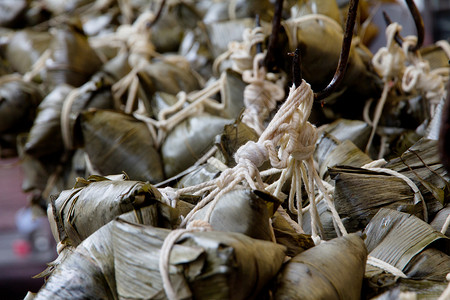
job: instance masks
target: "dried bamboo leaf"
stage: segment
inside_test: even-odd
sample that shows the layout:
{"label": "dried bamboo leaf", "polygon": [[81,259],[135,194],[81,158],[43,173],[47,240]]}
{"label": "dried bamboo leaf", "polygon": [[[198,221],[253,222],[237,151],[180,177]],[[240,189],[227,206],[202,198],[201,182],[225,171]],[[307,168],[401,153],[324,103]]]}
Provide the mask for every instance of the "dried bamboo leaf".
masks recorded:
{"label": "dried bamboo leaf", "polygon": [[[289,19],[282,22],[288,41],[286,46],[288,49],[285,53],[299,48],[302,55],[302,77],[312,86],[313,90],[319,90],[323,88],[324,82],[328,82],[333,76],[339,58],[340,48],[334,46],[341,43],[343,32],[340,26],[331,22],[319,21],[313,18],[298,22],[298,19]],[[374,94],[380,81],[368,64],[359,53],[358,46],[352,45],[349,56],[349,63],[343,80],[341,86],[346,87],[359,94],[368,95]],[[287,57],[284,61],[289,61]],[[327,58],[325,61],[323,57]]]}
{"label": "dried bamboo leaf", "polygon": [[[262,20],[269,22],[271,21],[273,14],[273,8],[269,0],[252,0],[248,1],[240,1],[236,3],[234,7],[230,7],[232,4],[226,1],[222,2],[215,2],[211,5],[209,5],[202,22],[209,24],[211,23],[216,24],[226,20],[239,21],[244,18],[248,18],[254,20],[255,16],[259,15]],[[231,10],[235,15],[230,15]],[[213,34],[220,34],[222,33],[218,32]]]}
{"label": "dried bamboo leaf", "polygon": [[61,132],[61,126],[60,122],[61,118],[61,112],[64,101],[68,94],[72,91],[73,87],[63,84],[58,86],[49,93],[39,105],[36,119],[35,119],[26,143],[25,148],[26,153],[35,157],[43,156],[48,154],[57,153],[64,149]]}
{"label": "dried bamboo leaf", "polygon": [[[272,206],[276,205],[275,210],[279,206],[280,201],[269,194],[259,191],[255,191],[244,189],[236,189],[225,194],[218,199],[212,212],[209,222],[215,231],[234,232],[245,234],[251,238],[272,241],[272,234],[269,220],[273,213],[268,211],[268,205]],[[206,214],[209,210],[212,203],[209,203],[195,214],[193,220],[201,220],[205,218]]]}
{"label": "dried bamboo leaf", "polygon": [[333,0],[328,0],[324,1],[303,1],[295,3],[291,8],[291,14],[292,12],[291,18],[294,18],[311,14],[318,14],[325,15],[333,19],[337,22],[342,25],[341,15],[339,10],[338,3]]}
{"label": "dried bamboo leaf", "polygon": [[[254,28],[254,18],[248,18],[225,21],[226,15],[220,14],[211,10],[215,8],[211,8],[210,12],[204,17],[204,22],[208,24],[206,24],[206,28],[209,38],[211,45],[210,49],[214,57],[216,57],[228,50],[228,44],[233,41],[242,41],[242,32],[247,28]],[[210,22],[212,14],[213,14],[221,18],[220,22]],[[223,4],[226,5],[225,1]]]}
{"label": "dried bamboo leaf", "polygon": [[[401,299],[400,293],[411,292],[416,294],[417,299],[437,299],[441,295],[448,284],[443,282],[439,282],[427,280],[419,280],[407,279],[401,278],[391,283],[387,286],[379,287],[374,283],[374,287],[370,287],[374,290],[372,293],[367,293],[369,298],[375,300],[396,300]],[[375,297],[375,295],[379,295]]]}
{"label": "dried bamboo leaf", "polygon": [[297,233],[292,227],[277,211],[272,218],[272,225],[277,243],[284,245],[287,249],[286,255],[292,257],[310,248],[314,247],[314,243],[310,235]]}
{"label": "dried bamboo leaf", "polygon": [[46,62],[47,78],[47,82],[54,87],[60,84],[65,83],[76,87],[80,86],[84,83],[101,67],[102,63],[98,56],[90,46],[86,37],[83,32],[81,24],[78,20],[72,20],[67,22],[61,28],[55,31],[50,47],[52,53],[50,59]]}
{"label": "dried bamboo leaf", "polygon": [[[333,222],[333,217],[331,212],[328,208],[328,206],[324,200],[318,202],[317,205],[318,214],[322,224],[323,230],[323,234],[322,238],[325,240],[329,240],[337,237],[337,233],[335,232],[335,228]],[[306,234],[312,234],[311,227],[311,219],[310,210],[303,215],[303,223],[302,227]],[[347,224],[346,228],[349,226]]]}
{"label": "dried bamboo leaf", "polygon": [[215,178],[219,175],[221,171],[214,166],[208,163],[205,163],[194,170],[188,174],[182,177],[178,183],[177,181],[177,186],[178,188],[182,188],[190,186],[193,186],[201,183],[206,182]]}
{"label": "dried bamboo leaf", "polygon": [[225,96],[228,99],[222,99],[222,102],[226,103],[225,107],[221,113],[220,111],[220,115],[226,118],[237,119],[244,108],[243,96],[244,90],[247,84],[242,80],[242,75],[228,68],[225,72],[226,72],[225,83],[225,87],[226,91]]}
{"label": "dried bamboo leaf", "polygon": [[[441,232],[442,229],[445,223],[447,218],[450,214],[450,205],[448,204],[441,210],[440,210],[430,224],[435,230]],[[447,237],[450,237],[450,225],[444,233]]]}
{"label": "dried bamboo leaf", "polygon": [[430,69],[432,70],[437,68],[446,67],[448,66],[448,56],[442,47],[435,45],[437,44],[434,44],[423,47],[419,50],[423,59],[428,61],[430,65]]}
{"label": "dried bamboo leaf", "polygon": [[220,136],[220,141],[218,145],[217,145],[222,154],[225,159],[225,163],[230,167],[234,167],[236,164],[234,157],[235,152],[244,144],[248,141],[257,141],[258,137],[257,133],[251,128],[244,123],[243,123],[239,117],[233,124],[228,124],[224,126],[223,132]]}
{"label": "dried bamboo leaf", "polygon": [[361,237],[355,234],[351,234],[346,236],[338,238],[322,243],[299,254],[290,260],[283,268],[278,278],[278,286],[274,296],[275,299],[360,299],[362,285],[367,255],[367,250]]}
{"label": "dried bamboo leaf", "polygon": [[439,250],[433,248],[429,248],[414,256],[405,268],[404,273],[410,278],[424,280],[422,279],[430,280],[446,282],[446,276],[450,271],[450,256]]}
{"label": "dried bamboo leaf", "polygon": [[372,160],[368,155],[363,152],[355,145],[349,140],[345,140],[337,146],[332,151],[328,152],[326,157],[320,164],[319,170],[319,174],[323,179],[327,174],[328,168],[331,168],[340,165],[359,167],[371,162]]}
{"label": "dried bamboo leaf", "polygon": [[363,232],[367,237],[365,242],[370,255],[383,261],[393,266],[402,271],[404,271],[413,258],[427,247],[434,242],[442,239],[449,240],[444,235],[436,231],[429,225],[415,216],[390,209],[382,208],[378,212],[372,219]]}
{"label": "dried bamboo leaf", "polygon": [[31,82],[25,82],[17,76],[12,75],[10,76],[4,76],[0,78],[0,134],[11,133],[18,133],[28,131],[35,117],[36,109],[43,97],[40,88],[35,84]]}
{"label": "dried bamboo leaf", "polygon": [[158,190],[148,183],[124,180],[110,180],[105,177],[98,178],[98,176],[85,182],[85,186],[63,191],[60,193],[59,197],[52,202],[52,207],[54,219],[57,225],[59,236],[59,240],[66,244],[75,246],[102,226],[121,214],[129,211],[136,210],[137,216],[143,217],[138,209],[141,207],[152,205],[152,225],[159,226],[166,226],[170,227],[177,220],[178,216],[174,211],[167,211],[166,206],[159,202],[161,195]]}
{"label": "dried bamboo leaf", "polygon": [[[109,222],[97,230],[80,244],[76,248],[70,247],[65,249],[66,253],[62,254],[64,257],[58,258],[56,262],[50,263],[50,271],[51,275],[45,284],[37,294],[35,299],[118,299],[114,267],[114,255],[112,237],[113,222]],[[150,205],[121,215],[121,219],[133,223],[150,224],[154,224],[154,205]]]}
{"label": "dried bamboo leaf", "polygon": [[371,130],[367,123],[357,120],[339,119],[327,125],[324,129],[324,131],[341,141],[349,140],[354,143],[357,147],[364,150],[369,138]]}
{"label": "dried bamboo leaf", "polygon": [[12,36],[6,48],[6,52],[5,56],[15,70],[20,73],[24,74],[29,71],[33,65],[48,47],[51,39],[51,34],[47,32],[36,31],[29,29],[23,29],[25,30],[18,31]]}
{"label": "dried bamboo leaf", "polygon": [[204,113],[200,115],[191,117],[177,125],[167,136],[161,148],[161,152],[164,163],[164,169],[167,177],[171,177],[193,165],[213,144],[215,136],[223,131],[224,126],[231,123],[232,120],[210,115]]}
{"label": "dried bamboo leaf", "polygon": [[437,211],[441,209],[443,204],[449,201],[450,191],[448,182],[449,178],[447,171],[440,161],[437,140],[430,140],[424,138],[415,144],[399,157],[388,162],[385,167],[392,169],[401,173],[411,179],[419,188],[429,208],[430,215],[434,215]]}
{"label": "dried bamboo leaf", "polygon": [[117,174],[122,172],[126,172],[130,178],[136,180],[148,181],[155,183],[163,180],[163,169],[160,156],[155,147],[151,136],[145,123],[141,122],[130,116],[116,112],[101,110],[83,112],[80,116],[80,124],[82,131],[84,143],[84,148],[94,168],[102,174]]}
{"label": "dried bamboo leaf", "polygon": [[[169,272],[171,282],[179,298],[212,299],[254,299],[267,282],[274,276],[281,266],[284,256],[284,247],[270,242],[255,240],[238,233],[212,232],[197,232],[185,234],[172,249]],[[119,219],[115,224],[113,233],[117,289],[119,296],[124,299],[140,299],[165,298],[160,272],[158,266],[161,246],[169,231],[148,226],[135,225]]]}
{"label": "dried bamboo leaf", "polygon": [[347,167],[334,167],[328,171],[335,182],[335,186],[334,199],[336,208],[340,215],[346,225],[346,228],[352,232],[362,230],[381,207],[387,207],[413,214],[423,218],[423,203],[416,197],[414,192],[406,182],[399,178],[392,176],[359,168]]}
{"label": "dried bamboo leaf", "polygon": [[114,262],[113,251],[111,242],[112,234],[112,223],[109,223],[98,230],[75,249],[73,250],[65,250],[71,252],[59,264],[35,297],[34,300],[49,299],[53,299],[57,300],[61,299],[118,299],[116,291],[114,275]]}
{"label": "dried bamboo leaf", "polygon": [[196,77],[187,62],[185,64],[184,62],[177,64],[162,60],[154,62],[145,66],[138,74],[139,79],[143,89],[150,95],[157,91],[175,95],[181,91],[189,92],[201,89],[200,85]]}

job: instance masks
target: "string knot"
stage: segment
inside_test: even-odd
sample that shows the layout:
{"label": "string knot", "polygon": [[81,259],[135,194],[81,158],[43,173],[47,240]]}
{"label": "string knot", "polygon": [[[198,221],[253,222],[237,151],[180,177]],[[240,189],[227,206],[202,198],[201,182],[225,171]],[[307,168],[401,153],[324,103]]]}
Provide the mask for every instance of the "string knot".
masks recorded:
{"label": "string knot", "polygon": [[381,76],[386,80],[390,78],[394,78],[401,74],[403,70],[404,66],[405,58],[406,60],[405,54],[399,46],[395,43],[394,39],[395,35],[402,30],[402,26],[397,23],[391,23],[386,29],[387,47],[381,47],[373,57],[372,59],[372,63],[377,73]]}
{"label": "string knot", "polygon": [[238,164],[244,160],[247,160],[257,167],[259,167],[266,161],[268,157],[268,153],[266,147],[253,141],[249,141],[242,146],[236,151],[235,156],[235,160]]}
{"label": "string knot", "polygon": [[293,150],[291,154],[293,158],[299,161],[308,159],[313,156],[315,150],[315,146],[318,136],[317,131],[315,126],[308,122],[306,122],[303,126],[296,140],[292,141],[294,142]]}

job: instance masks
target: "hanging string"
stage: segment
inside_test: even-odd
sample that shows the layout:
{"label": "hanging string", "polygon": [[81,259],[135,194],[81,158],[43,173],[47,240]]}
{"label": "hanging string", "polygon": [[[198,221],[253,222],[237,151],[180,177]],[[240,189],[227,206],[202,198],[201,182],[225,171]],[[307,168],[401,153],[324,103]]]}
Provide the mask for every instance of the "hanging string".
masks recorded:
{"label": "hanging string", "polygon": [[258,135],[261,135],[264,129],[264,121],[275,108],[276,107],[276,103],[284,98],[283,82],[274,83],[266,79],[266,68],[261,64],[266,54],[261,53],[256,55],[253,61],[253,70],[247,70],[243,72],[242,77],[244,82],[249,83],[245,88],[244,93],[244,101],[245,109],[243,113],[242,122],[255,130]]}
{"label": "hanging string", "polygon": [[[441,74],[442,70],[439,69],[435,70],[431,70],[429,62],[421,58],[420,53],[408,51],[408,47],[413,46],[417,43],[417,38],[409,36],[404,39],[403,48],[407,56],[410,65],[406,67],[402,80],[402,89],[406,92],[410,92],[414,90],[423,95],[424,95],[429,104],[431,118],[435,115],[435,110],[441,99],[445,98],[446,94],[444,79]],[[444,49],[447,49],[445,43],[440,42]]]}
{"label": "hanging string", "polygon": [[395,35],[401,31],[402,27],[397,23],[391,23],[386,29],[387,46],[379,49],[372,59],[372,63],[374,68],[384,81],[384,86],[382,94],[377,104],[372,122],[372,129],[365,151],[368,154],[369,152],[381,115],[383,109],[389,92],[398,78],[402,77],[406,57],[405,54],[402,50],[395,42]]}
{"label": "hanging string", "polygon": [[214,62],[212,68],[215,74],[220,74],[220,67],[223,62],[229,58],[231,59],[232,63],[232,70],[242,74],[246,70],[251,70],[253,65],[254,53],[253,49],[256,44],[263,43],[265,39],[266,35],[265,30],[260,26],[259,26],[252,29],[246,28],[243,33],[243,42],[233,41],[228,44],[228,50],[217,57]]}

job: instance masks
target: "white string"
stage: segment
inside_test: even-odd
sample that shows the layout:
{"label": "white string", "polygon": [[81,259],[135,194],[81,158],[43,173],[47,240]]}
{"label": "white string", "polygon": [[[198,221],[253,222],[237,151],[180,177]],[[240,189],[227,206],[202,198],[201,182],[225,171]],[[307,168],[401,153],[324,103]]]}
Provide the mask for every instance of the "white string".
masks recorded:
{"label": "white string", "polygon": [[252,29],[248,28],[244,29],[242,42],[233,41],[228,44],[228,50],[217,57],[214,62],[212,68],[214,73],[219,75],[220,71],[219,70],[221,65],[226,59],[230,58],[232,62],[232,70],[233,70],[239,73],[243,73],[243,71],[252,69],[253,59],[254,59],[253,48],[256,44],[265,42],[266,33],[262,27],[256,27]]}
{"label": "white string", "polygon": [[375,267],[379,268],[396,276],[402,278],[407,278],[407,277],[401,270],[390,264],[384,261],[370,255],[369,255],[366,263]]}
{"label": "white string", "polygon": [[245,88],[244,93],[244,101],[245,109],[242,118],[242,122],[255,130],[258,135],[261,135],[264,129],[264,121],[275,108],[276,107],[276,103],[284,98],[284,91],[282,82],[274,83],[266,79],[266,70],[264,66],[260,66],[266,54],[261,53],[256,55],[253,61],[253,70],[245,70],[242,75],[243,81],[249,83]]}
{"label": "white string", "polygon": [[[374,118],[371,123],[372,127],[371,132],[365,151],[368,154],[380,119],[383,108],[387,99],[388,94],[397,79],[400,78],[403,73],[405,60],[406,59],[405,54],[399,46],[395,42],[395,35],[401,31],[402,27],[397,23],[392,23],[386,28],[385,35],[386,33],[387,46],[379,49],[372,59],[372,63],[374,68],[384,81],[384,88],[381,97],[376,106]],[[367,114],[366,118],[368,119],[368,107],[364,109]]]}
{"label": "white string", "polygon": [[[202,90],[187,94],[183,91],[179,92],[177,95],[178,100],[176,104],[167,108],[161,110],[158,114],[158,121],[142,114],[146,112],[134,111],[133,116],[146,123],[154,138],[156,147],[160,147],[166,136],[173,128],[186,119],[191,116],[200,114],[206,108],[210,108],[221,111],[229,105],[225,87],[226,79],[226,74],[222,73],[221,77],[216,81]],[[210,98],[214,95],[220,92],[222,103]]]}
{"label": "white string", "polygon": [[205,222],[201,220],[195,220],[185,229],[180,229],[172,230],[165,239],[161,248],[160,251],[159,268],[163,284],[163,287],[167,297],[170,300],[175,300],[179,299],[176,292],[173,287],[170,281],[169,272],[169,267],[170,253],[176,242],[182,235],[189,232],[210,231],[212,230],[210,224]]}
{"label": "white string", "polygon": [[[449,283],[445,290],[443,292],[438,299],[439,300],[446,300],[450,299],[450,283]],[[450,282],[450,274],[449,272],[446,276],[446,280]]]}
{"label": "white string", "polygon": [[372,171],[381,173],[385,173],[396,177],[402,180],[413,190],[414,194],[414,198],[418,200],[422,203],[423,209],[424,221],[428,223],[428,212],[427,208],[426,203],[419,189],[415,183],[410,179],[406,176],[394,170],[386,168],[375,167],[371,167],[367,165],[365,165],[361,168],[366,169]]}
{"label": "white string", "polygon": [[61,111],[60,122],[62,139],[66,149],[71,150],[74,148],[73,141],[73,137],[71,132],[70,123],[70,116],[73,105],[80,95],[86,94],[94,91],[98,90],[97,83],[93,81],[89,81],[81,87],[72,89],[64,101]]}
{"label": "white string", "polygon": [[450,223],[450,213],[446,218],[446,219],[442,227],[441,232],[442,234],[446,234],[447,231],[449,227]]}

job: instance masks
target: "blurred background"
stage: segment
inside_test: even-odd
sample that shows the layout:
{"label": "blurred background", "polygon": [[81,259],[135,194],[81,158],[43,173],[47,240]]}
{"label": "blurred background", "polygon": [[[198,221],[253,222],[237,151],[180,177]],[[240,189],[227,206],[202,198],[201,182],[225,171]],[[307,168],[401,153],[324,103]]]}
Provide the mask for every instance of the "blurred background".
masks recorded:
{"label": "blurred background", "polygon": [[[33,195],[22,192],[22,185],[24,178],[24,173],[15,148],[0,144],[0,298],[5,300],[14,299],[23,299],[28,291],[36,292],[44,282],[42,278],[36,279],[31,278],[46,269],[46,263],[50,262],[56,258],[56,245],[52,236],[46,216],[39,211],[34,211],[29,204]],[[402,36],[416,35],[414,23],[404,2],[404,1],[367,1],[373,26],[367,34],[370,35],[369,49],[373,52],[385,45],[386,41],[384,32],[385,24],[381,12],[386,11],[393,21],[400,23],[403,27]],[[423,17],[426,31],[425,38],[425,46],[442,39],[448,40],[450,36],[450,0],[415,0],[417,5]],[[7,6],[0,5],[0,15],[5,14],[1,10],[7,9]],[[338,0],[339,5],[345,5],[348,1]]]}

